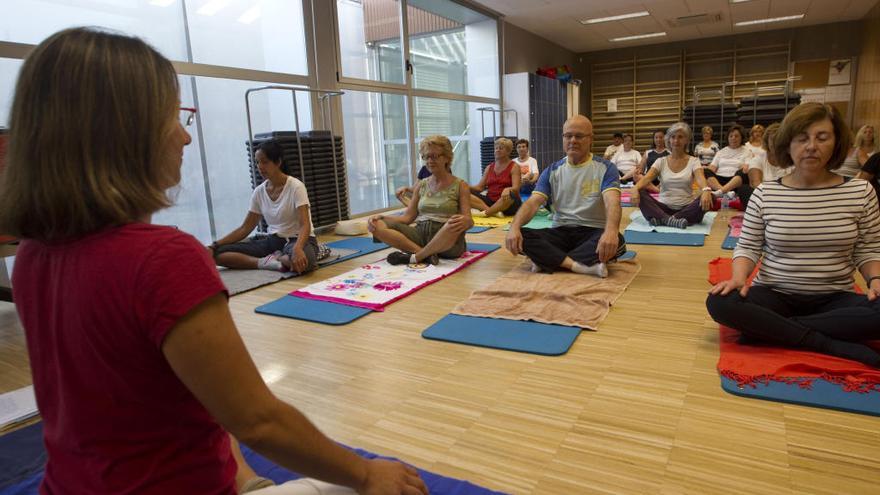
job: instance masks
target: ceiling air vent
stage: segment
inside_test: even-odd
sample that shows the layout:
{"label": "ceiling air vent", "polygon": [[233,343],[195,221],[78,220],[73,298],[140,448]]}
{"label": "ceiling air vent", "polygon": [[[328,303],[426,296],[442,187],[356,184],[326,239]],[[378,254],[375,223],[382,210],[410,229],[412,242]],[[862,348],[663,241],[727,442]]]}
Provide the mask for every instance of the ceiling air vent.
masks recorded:
{"label": "ceiling air vent", "polygon": [[721,21],[722,17],[721,12],[716,12],[714,13],[707,13],[688,15],[666,20],[667,24],[673,28],[712,23]]}

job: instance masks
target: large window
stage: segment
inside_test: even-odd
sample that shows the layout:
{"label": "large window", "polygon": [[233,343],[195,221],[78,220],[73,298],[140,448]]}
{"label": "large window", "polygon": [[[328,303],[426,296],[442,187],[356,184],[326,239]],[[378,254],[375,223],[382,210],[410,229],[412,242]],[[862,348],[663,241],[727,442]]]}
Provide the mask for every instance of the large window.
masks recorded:
{"label": "large window", "polygon": [[396,201],[394,194],[398,187],[407,186],[413,183],[410,163],[410,150],[407,126],[406,99],[403,95],[353,91],[346,91],[342,98],[342,104],[344,116],[345,148],[351,209],[353,214],[368,212],[393,206]]}
{"label": "large window", "polygon": [[[265,85],[307,86],[321,83],[322,89],[340,89],[347,94],[334,102],[333,119],[311,110],[315,100],[302,93],[297,100],[300,130],[310,130],[313,122],[341,122],[335,133],[344,135],[351,214],[357,214],[396,206],[395,189],[412,183],[419,164],[415,149],[420,138],[433,134],[446,135],[453,141],[455,174],[472,182],[480,176],[479,142],[482,137],[476,107],[499,106],[498,20],[450,0],[334,0],[327,11],[302,0],[21,0],[4,5],[0,25],[0,53],[0,60],[0,125],[6,125],[17,73],[21,65],[20,48],[3,42],[37,44],[53,33],[72,26],[99,26],[143,38],[179,65],[182,104],[199,108],[195,125],[189,129],[194,141],[185,149],[181,184],[173,191],[175,206],[154,215],[155,222],[177,226],[207,243],[237,227],[247,212],[252,189],[246,144],[248,132],[244,101],[244,90]],[[252,96],[251,119],[254,133],[295,130],[291,93],[267,91]],[[337,40],[328,42],[327,32],[309,33],[313,26],[326,26],[334,21]],[[338,85],[332,79],[317,78],[337,59]],[[316,75],[307,60],[322,68]],[[331,19],[319,17],[330,11]]]}
{"label": "large window", "polygon": [[[406,0],[406,23],[401,23],[401,2],[397,0],[335,0],[339,32],[340,72],[343,85],[352,84],[344,98],[343,113],[347,143],[348,170],[353,214],[397,206],[393,196],[395,188],[409,183],[418,165],[414,150],[421,138],[437,134],[449,137],[454,147],[453,173],[466,180],[475,182],[480,176],[480,141],[482,137],[478,107],[498,107],[499,85],[497,20],[449,0]],[[398,86],[406,95],[393,96],[386,93],[389,83]],[[405,112],[405,101],[412,101],[411,112]],[[409,125],[415,130],[411,137],[404,134]],[[401,130],[390,135],[389,124]],[[409,60],[410,71],[404,71],[404,60]],[[406,40],[401,39],[401,31],[407,32]],[[366,87],[375,92],[361,91]]]}
{"label": "large window", "polygon": [[[340,63],[343,76],[360,79],[400,84],[404,84],[404,69],[401,49],[400,18],[400,9],[399,2],[394,0],[336,0],[339,35]],[[382,50],[383,45],[396,47],[393,51]]]}
{"label": "large window", "polygon": [[0,126],[8,127],[9,116],[15,89],[18,73],[23,63],[23,60],[0,58]]}
{"label": "large window", "polygon": [[193,61],[199,63],[292,74],[308,74],[301,1],[281,0],[186,0],[186,11],[192,50]]}
{"label": "large window", "polygon": [[476,182],[481,177],[480,156],[480,142],[483,137],[480,122],[481,115],[476,108],[485,107],[497,108],[497,106],[470,102],[424,97],[416,97],[414,103],[414,112],[416,135],[416,142],[429,135],[445,135],[450,139],[453,145],[454,156],[453,161],[453,171],[454,175],[470,182]]}
{"label": "large window", "polygon": [[100,26],[143,38],[171,60],[187,60],[185,28],[180,0],[18,0],[3,2],[0,24],[0,41],[10,41],[19,43],[38,44],[50,35],[65,28],[80,26]]}
{"label": "large window", "polygon": [[[251,190],[246,143],[248,136],[244,97],[245,89],[271,84],[260,80],[262,74],[272,73],[274,80],[307,81],[308,70],[302,2],[298,0],[75,0],[21,0],[4,5],[0,25],[0,40],[35,45],[56,31],[73,26],[99,26],[143,38],[171,60],[214,66],[209,68],[187,66],[180,78],[181,100],[185,106],[198,106],[196,125],[188,128],[194,139],[184,152],[181,183],[171,192],[175,205],[155,214],[153,222],[177,226],[207,243],[237,227],[247,212]],[[251,98],[251,118],[254,133],[296,129],[291,92],[259,92]],[[0,59],[0,125],[6,124],[14,86],[21,59]],[[312,128],[310,97],[303,95],[297,98],[301,131]]]}

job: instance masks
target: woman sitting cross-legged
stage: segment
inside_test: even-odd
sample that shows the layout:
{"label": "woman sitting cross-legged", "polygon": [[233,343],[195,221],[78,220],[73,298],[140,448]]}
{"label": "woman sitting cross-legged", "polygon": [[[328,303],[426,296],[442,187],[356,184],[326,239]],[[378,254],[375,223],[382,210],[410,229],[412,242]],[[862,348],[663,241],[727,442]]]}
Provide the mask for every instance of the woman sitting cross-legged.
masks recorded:
{"label": "woman sitting cross-legged", "polygon": [[511,140],[504,138],[500,138],[495,141],[494,149],[495,161],[487,166],[483,176],[477,185],[470,187],[470,200],[472,207],[480,211],[487,216],[514,216],[522,203],[519,193],[521,182],[521,172],[519,167],[510,157],[513,147]]}
{"label": "woman sitting cross-legged", "polygon": [[863,125],[857,132],[854,145],[847,155],[841,167],[834,172],[847,177],[853,177],[857,175],[870,157],[875,154],[877,147],[877,142],[874,137],[874,128],[870,125]]}
{"label": "woman sitting cross-legged", "polygon": [[633,137],[629,134],[624,134],[622,148],[615,153],[610,160],[617,168],[621,183],[631,183],[638,172],[638,166],[642,159],[642,155],[637,150],[633,149]]}
{"label": "woman sitting cross-legged", "polygon": [[702,166],[707,167],[710,165],[715,155],[720,149],[718,143],[712,140],[713,132],[713,128],[709,126],[704,126],[702,129],[702,141],[694,146],[694,155],[699,159]]}
{"label": "woman sitting cross-legged", "polygon": [[[384,242],[400,250],[388,255],[387,260],[390,264],[428,263],[437,264],[440,258],[457,259],[466,249],[465,232],[474,224],[470,214],[469,196],[470,192],[466,182],[452,175],[451,168],[453,153],[451,142],[444,136],[428,136],[421,141],[419,151],[432,175],[418,182],[413,192],[412,200],[402,215],[375,215],[368,220],[368,230],[374,235],[374,240]],[[416,221],[415,228],[409,224]]]}
{"label": "woman sitting cross-legged", "polygon": [[[679,122],[669,127],[665,134],[666,146],[672,153],[657,160],[635,186],[631,194],[632,206],[638,206],[646,219],[653,225],[665,225],[684,229],[688,226],[702,221],[705,211],[710,210],[713,202],[711,190],[707,185],[700,162],[697,158],[686,154],[685,149],[691,138],[691,129],[685,122]],[[651,196],[647,188],[657,177],[660,181],[660,189],[659,200]],[[702,194],[694,198],[692,185],[695,180],[702,189]]]}
{"label": "woman sitting cross-legged", "polygon": [[[641,161],[638,165],[634,179],[637,183],[641,178],[652,166],[655,161],[670,154],[670,150],[666,147],[665,138],[665,131],[662,129],[656,129],[652,134],[653,147],[647,150],[644,154]],[[648,188],[652,192],[658,192],[659,179],[655,179]]]}
{"label": "woman sitting cross-legged", "polygon": [[763,143],[764,153],[754,155],[749,163],[748,175],[750,186],[755,188],[763,182],[772,182],[792,171],[791,167],[785,169],[775,165],[775,158],[771,152],[773,148],[775,136],[780,126],[780,123],[772,123],[763,131]]}
{"label": "woman sitting cross-legged", "polygon": [[717,152],[711,163],[704,172],[709,186],[713,189],[713,194],[720,197],[726,195],[731,199],[739,195],[743,210],[748,203],[751,191],[746,174],[749,160],[752,158],[752,154],[747,147],[743,145],[744,137],[744,129],[738,125],[732,125],[728,132],[728,145]]}
{"label": "woman sitting cross-legged", "polygon": [[[873,367],[880,367],[880,354],[863,342],[880,338],[880,215],[872,186],[864,180],[845,178],[833,172],[843,161],[849,148],[849,130],[835,107],[818,103],[802,103],[786,116],[774,138],[771,152],[777,166],[795,168],[790,174],[772,182],[765,181],[756,188],[744,217],[742,233],[734,253],[732,278],[714,285],[706,302],[709,313],[716,322],[741,331],[746,340],[806,349],[858,361]],[[868,288],[866,296],[853,292],[855,270],[860,272]],[[747,279],[759,261],[761,266],[752,286],[747,287]]]}
{"label": "woman sitting cross-legged", "polygon": [[[291,270],[297,274],[313,270],[317,267],[318,246],[312,225],[308,195],[305,185],[299,180],[286,174],[283,167],[281,146],[273,139],[261,144],[255,155],[259,171],[266,180],[253,191],[249,211],[239,227],[209,246],[216,263],[220,266],[243,269]],[[268,237],[243,241],[257,226],[262,217],[268,225]]]}

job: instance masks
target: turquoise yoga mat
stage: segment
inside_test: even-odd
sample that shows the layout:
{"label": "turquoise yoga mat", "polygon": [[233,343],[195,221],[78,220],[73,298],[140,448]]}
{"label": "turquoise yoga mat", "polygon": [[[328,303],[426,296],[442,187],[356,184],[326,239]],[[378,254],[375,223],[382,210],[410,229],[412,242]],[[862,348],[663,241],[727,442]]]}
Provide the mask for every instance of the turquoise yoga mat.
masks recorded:
{"label": "turquoise yoga mat", "polygon": [[685,229],[681,229],[665,226],[653,226],[647,221],[641,211],[635,211],[630,214],[631,221],[624,231],[658,232],[661,233],[678,234],[682,235],[695,234],[709,235],[717,213],[711,211],[705,213],[701,222],[696,224],[690,225]]}
{"label": "turquoise yoga mat", "polygon": [[[365,308],[361,308],[330,302],[303,298],[290,295],[286,295],[274,301],[254,308],[257,313],[296,319],[331,325],[344,325],[352,322],[372,312],[372,310]],[[473,251],[494,252],[500,248],[499,244],[467,243],[467,249]],[[346,241],[354,241],[368,238],[346,239]],[[388,246],[381,243],[382,249]],[[338,246],[346,248],[353,249],[347,246]]]}
{"label": "turquoise yoga mat", "polygon": [[627,244],[659,245],[680,246],[704,246],[705,236],[702,234],[672,233],[654,232],[644,232],[625,230],[624,237]]}
{"label": "turquoise yoga mat", "polygon": [[554,356],[564,354],[568,351],[581,332],[579,327],[564,326],[527,321],[499,319],[449,314],[423,331],[422,336],[427,339],[536,354]]}
{"label": "turquoise yoga mat", "polygon": [[332,325],[344,325],[352,322],[372,312],[372,310],[329,302],[307,299],[290,295],[286,295],[274,301],[257,307],[254,311],[257,313],[290,318]]}
{"label": "turquoise yoga mat", "polygon": [[821,379],[815,379],[810,388],[804,388],[796,383],[790,384],[772,381],[765,384],[757,383],[754,388],[750,386],[739,387],[737,382],[726,377],[721,377],[721,383],[722,389],[729,393],[745,397],[823,408],[875,416],[880,416],[880,391],[873,391],[865,393],[853,392],[847,392],[840,385]]}
{"label": "turquoise yoga mat", "polygon": [[721,248],[727,250],[731,250],[735,249],[738,242],[738,237],[733,237],[730,235],[730,231],[729,231],[723,242]]}

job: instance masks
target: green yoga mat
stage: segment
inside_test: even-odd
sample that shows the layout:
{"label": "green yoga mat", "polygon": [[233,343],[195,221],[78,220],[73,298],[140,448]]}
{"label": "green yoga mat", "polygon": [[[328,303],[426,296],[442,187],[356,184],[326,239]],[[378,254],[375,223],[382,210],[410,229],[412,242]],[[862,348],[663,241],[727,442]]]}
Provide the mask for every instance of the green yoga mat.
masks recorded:
{"label": "green yoga mat", "polygon": [[[552,220],[549,215],[542,216],[536,215],[531,221],[523,226],[532,229],[541,229],[550,228],[552,224]],[[509,230],[509,224],[503,227],[503,230]]]}

